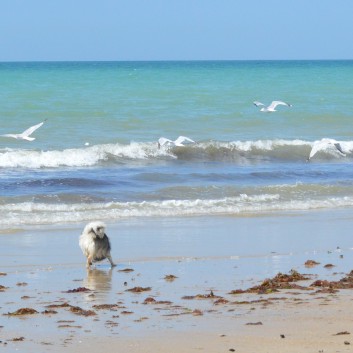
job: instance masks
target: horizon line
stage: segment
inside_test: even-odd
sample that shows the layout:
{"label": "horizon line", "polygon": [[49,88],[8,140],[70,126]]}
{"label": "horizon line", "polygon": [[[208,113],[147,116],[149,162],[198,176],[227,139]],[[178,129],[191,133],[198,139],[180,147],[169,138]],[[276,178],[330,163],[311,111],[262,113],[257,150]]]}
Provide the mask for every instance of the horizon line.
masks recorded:
{"label": "horizon line", "polygon": [[139,63],[166,62],[271,62],[280,61],[284,62],[313,61],[353,61],[353,58],[349,59],[336,59],[330,58],[332,59],[156,59],[148,60],[144,59],[142,60],[136,59],[114,60],[73,60],[10,60],[0,61],[1,64],[6,63],[72,63],[76,62],[89,63],[94,63],[103,62],[109,63],[122,62],[126,63],[131,62]]}

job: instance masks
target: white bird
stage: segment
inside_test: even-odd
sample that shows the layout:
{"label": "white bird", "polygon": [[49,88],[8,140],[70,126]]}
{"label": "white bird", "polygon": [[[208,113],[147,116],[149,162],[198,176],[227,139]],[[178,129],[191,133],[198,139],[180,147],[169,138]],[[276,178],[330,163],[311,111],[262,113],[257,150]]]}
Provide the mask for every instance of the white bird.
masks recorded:
{"label": "white bird", "polygon": [[320,151],[324,151],[336,153],[338,152],[341,156],[346,156],[339,142],[333,139],[323,138],[322,140],[316,141],[314,143],[309,156],[308,161],[317,153]]}
{"label": "white bird", "polygon": [[187,137],[183,136],[179,136],[175,141],[173,141],[167,138],[163,137],[159,138],[158,143],[158,148],[166,144],[169,145],[180,146],[184,146],[183,142],[188,141],[186,142],[195,143],[195,141]]}
{"label": "white bird", "polygon": [[254,101],[253,104],[258,107],[260,106],[264,106],[260,109],[260,111],[265,112],[275,112],[276,110],[275,108],[279,105],[284,105],[289,107],[293,106],[292,105],[282,101],[272,101],[270,105],[267,108],[263,103],[256,101]]}
{"label": "white bird", "polygon": [[35,140],[35,138],[30,136],[32,133],[42,126],[47,119],[44,120],[44,121],[27,129],[23,132],[19,134],[5,134],[0,136],[5,137],[10,137],[12,138],[24,140],[31,141]]}

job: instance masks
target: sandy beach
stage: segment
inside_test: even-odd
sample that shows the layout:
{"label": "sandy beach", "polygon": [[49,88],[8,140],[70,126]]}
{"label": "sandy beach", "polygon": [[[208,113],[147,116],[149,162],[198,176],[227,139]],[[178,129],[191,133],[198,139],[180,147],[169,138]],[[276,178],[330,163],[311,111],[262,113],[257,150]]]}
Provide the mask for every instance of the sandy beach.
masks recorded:
{"label": "sandy beach", "polygon": [[0,346],[4,351],[43,352],[80,352],[94,350],[109,352],[253,352],[340,352],[351,351],[352,317],[352,293],[350,272],[353,268],[353,257],[351,236],[352,210],[329,211],[270,214],[254,217],[209,217],[138,219],[107,223],[107,232],[113,245],[112,256],[118,266],[112,269],[103,261],[87,272],[84,258],[78,246],[78,237],[85,224],[13,230],[1,233],[0,286]]}

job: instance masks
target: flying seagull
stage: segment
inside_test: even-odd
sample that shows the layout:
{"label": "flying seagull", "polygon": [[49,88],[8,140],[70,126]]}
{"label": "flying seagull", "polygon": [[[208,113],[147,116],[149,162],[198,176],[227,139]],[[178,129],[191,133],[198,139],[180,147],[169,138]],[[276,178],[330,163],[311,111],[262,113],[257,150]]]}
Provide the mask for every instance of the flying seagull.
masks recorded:
{"label": "flying seagull", "polygon": [[289,107],[293,106],[292,105],[282,101],[272,101],[272,102],[267,108],[263,103],[256,101],[254,101],[253,104],[258,107],[262,106],[263,107],[259,110],[263,112],[275,112],[276,110],[275,108],[279,105],[284,105]]}
{"label": "flying seagull", "polygon": [[158,148],[166,144],[166,145],[183,146],[184,146],[183,142],[188,141],[186,142],[195,143],[195,141],[187,137],[183,136],[179,136],[175,141],[173,141],[164,137],[159,138],[158,143]]}
{"label": "flying seagull", "polygon": [[44,120],[44,121],[27,129],[23,132],[19,134],[5,134],[0,136],[5,137],[9,137],[17,139],[31,141],[35,140],[35,138],[30,136],[33,132],[42,126],[47,119]]}
{"label": "flying seagull", "polygon": [[329,151],[336,153],[338,152],[341,156],[346,156],[346,155],[343,151],[341,146],[339,142],[333,139],[323,138],[322,140],[316,141],[314,143],[312,148],[308,159],[306,160],[308,161],[317,153],[324,150]]}

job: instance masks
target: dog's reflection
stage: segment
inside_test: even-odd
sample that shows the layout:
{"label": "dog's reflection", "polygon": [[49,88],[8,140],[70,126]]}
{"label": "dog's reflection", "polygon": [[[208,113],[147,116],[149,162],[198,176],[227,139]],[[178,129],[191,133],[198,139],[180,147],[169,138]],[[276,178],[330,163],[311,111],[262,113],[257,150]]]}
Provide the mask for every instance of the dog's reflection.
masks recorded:
{"label": "dog's reflection", "polygon": [[84,287],[88,288],[92,291],[94,291],[94,295],[86,298],[92,300],[98,297],[102,298],[106,297],[109,293],[111,289],[112,285],[112,273],[113,273],[112,269],[107,270],[103,270],[95,268],[87,270],[87,275],[83,282]]}

